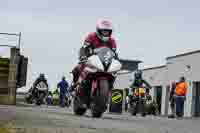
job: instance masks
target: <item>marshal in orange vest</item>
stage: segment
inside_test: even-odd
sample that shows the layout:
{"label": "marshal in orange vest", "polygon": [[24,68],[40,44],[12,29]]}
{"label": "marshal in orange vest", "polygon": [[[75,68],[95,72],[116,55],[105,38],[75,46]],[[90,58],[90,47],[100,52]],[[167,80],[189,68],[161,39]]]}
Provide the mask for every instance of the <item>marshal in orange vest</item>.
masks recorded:
{"label": "marshal in orange vest", "polygon": [[177,84],[175,90],[175,94],[179,96],[185,96],[187,92],[187,89],[188,87],[186,82],[181,82]]}

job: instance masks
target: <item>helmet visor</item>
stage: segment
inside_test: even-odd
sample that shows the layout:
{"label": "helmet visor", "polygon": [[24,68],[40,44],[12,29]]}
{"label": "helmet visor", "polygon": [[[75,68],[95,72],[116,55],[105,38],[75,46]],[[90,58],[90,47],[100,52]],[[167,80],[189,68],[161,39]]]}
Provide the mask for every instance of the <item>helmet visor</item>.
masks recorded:
{"label": "helmet visor", "polygon": [[101,30],[98,32],[102,35],[100,36],[106,37],[110,37],[112,33],[112,30],[108,30],[102,29],[104,30]]}

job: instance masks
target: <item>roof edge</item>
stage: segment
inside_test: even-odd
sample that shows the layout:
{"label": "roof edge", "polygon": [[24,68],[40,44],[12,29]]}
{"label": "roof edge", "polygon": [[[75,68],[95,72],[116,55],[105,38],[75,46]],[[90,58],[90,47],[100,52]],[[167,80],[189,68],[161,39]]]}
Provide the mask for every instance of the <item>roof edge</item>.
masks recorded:
{"label": "roof edge", "polygon": [[194,51],[188,52],[181,54],[180,54],[173,56],[166,57],[166,61],[167,60],[179,57],[190,55],[198,53],[200,53],[200,50],[196,50]]}
{"label": "roof edge", "polygon": [[143,63],[143,62],[139,60],[135,60],[125,59],[120,58],[119,60],[121,61],[132,62]]}
{"label": "roof edge", "polygon": [[149,70],[162,68],[166,67],[166,65],[162,65],[158,66],[152,67],[141,69],[143,71]]}

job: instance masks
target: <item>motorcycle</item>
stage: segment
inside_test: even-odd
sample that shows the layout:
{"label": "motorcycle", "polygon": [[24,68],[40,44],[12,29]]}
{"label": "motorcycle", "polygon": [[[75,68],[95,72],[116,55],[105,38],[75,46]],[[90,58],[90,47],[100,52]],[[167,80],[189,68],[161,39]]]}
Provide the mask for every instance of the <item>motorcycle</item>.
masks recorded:
{"label": "motorcycle", "polygon": [[[79,115],[83,115],[86,111],[88,109],[90,109],[93,117],[100,118],[105,111],[106,111],[107,107],[108,100],[112,90],[114,81],[117,75],[117,73],[121,68],[121,63],[116,59],[115,58],[115,54],[111,49],[106,47],[102,47],[94,50],[94,54],[88,58],[87,62],[85,63],[86,67],[84,68],[82,77],[79,77],[79,79],[82,79],[80,83],[75,87],[75,94],[73,102],[73,110],[75,114]],[[84,91],[79,91],[81,90],[86,90]]]}
{"label": "motorcycle", "polygon": [[147,100],[146,107],[146,111],[148,115],[152,115],[157,116],[159,115],[158,104],[153,100],[154,101],[150,100]]}
{"label": "motorcycle", "polygon": [[48,92],[48,87],[46,83],[42,81],[38,83],[35,87],[34,91],[34,95],[36,103],[36,105],[40,105],[43,104],[47,96]]}
{"label": "motorcycle", "polygon": [[145,88],[143,87],[139,87],[141,88],[137,88],[134,90],[133,97],[131,99],[129,112],[133,115],[136,116],[137,113],[141,113],[141,114],[143,117],[146,116],[146,104],[147,100]]}
{"label": "motorcycle", "polygon": [[71,105],[71,101],[72,97],[69,93],[66,93],[65,98],[65,106],[68,107]]}
{"label": "motorcycle", "polygon": [[33,102],[33,96],[31,91],[32,87],[26,94],[24,98],[25,100],[28,104],[32,104]]}

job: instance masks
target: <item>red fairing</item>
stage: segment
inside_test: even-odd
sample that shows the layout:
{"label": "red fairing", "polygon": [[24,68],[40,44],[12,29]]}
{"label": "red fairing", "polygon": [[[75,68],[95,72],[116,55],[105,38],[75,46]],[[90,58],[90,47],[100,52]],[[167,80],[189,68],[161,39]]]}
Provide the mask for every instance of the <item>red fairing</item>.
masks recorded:
{"label": "red fairing", "polygon": [[[111,75],[107,73],[98,72],[96,73],[95,74],[95,78],[92,79],[92,94],[93,96],[95,91],[96,93],[97,85],[97,81],[104,80],[112,80],[114,77]],[[112,90],[109,90],[107,95],[110,95],[111,91]]]}
{"label": "red fairing", "polygon": [[95,90],[96,92],[97,86],[97,80],[93,80],[92,83],[92,87],[91,94],[94,95]]}
{"label": "red fairing", "polygon": [[108,47],[114,49],[116,49],[116,44],[115,40],[111,37],[110,37],[108,42],[103,42],[100,40],[95,32],[90,33],[87,37],[86,36],[85,42],[90,44],[93,45],[94,48],[98,48],[107,46]]}

